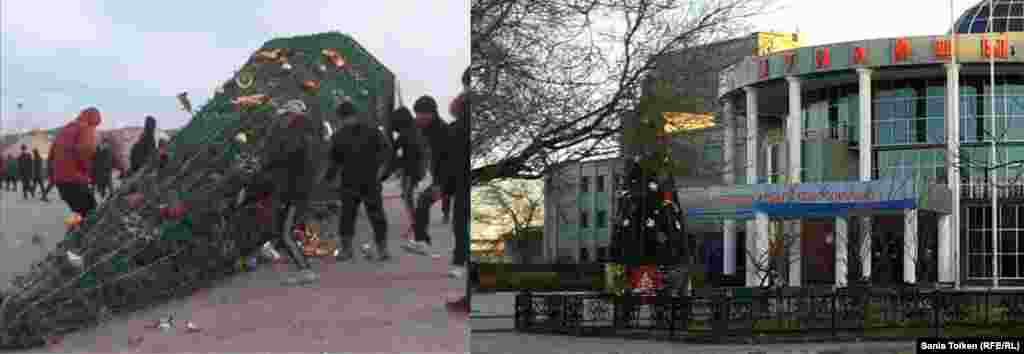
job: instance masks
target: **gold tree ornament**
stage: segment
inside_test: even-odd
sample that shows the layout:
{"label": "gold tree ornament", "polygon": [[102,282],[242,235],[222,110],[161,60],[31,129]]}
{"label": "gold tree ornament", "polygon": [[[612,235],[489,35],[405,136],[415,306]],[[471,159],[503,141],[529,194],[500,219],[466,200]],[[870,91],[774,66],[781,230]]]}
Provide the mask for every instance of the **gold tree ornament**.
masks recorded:
{"label": "gold tree ornament", "polygon": [[236,84],[242,89],[246,89],[251,88],[255,81],[255,76],[252,72],[248,71],[243,71],[238,74],[235,80]]}

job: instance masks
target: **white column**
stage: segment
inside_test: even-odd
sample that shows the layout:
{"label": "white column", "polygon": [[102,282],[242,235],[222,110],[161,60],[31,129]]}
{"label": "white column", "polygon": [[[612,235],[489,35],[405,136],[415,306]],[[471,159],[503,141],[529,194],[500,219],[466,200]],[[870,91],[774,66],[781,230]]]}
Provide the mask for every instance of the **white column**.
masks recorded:
{"label": "white column", "polygon": [[[872,133],[873,129],[872,120],[872,76],[872,69],[858,68],[859,88],[859,137],[858,141],[859,151],[859,173],[860,181],[866,182],[872,180]],[[860,222],[860,245],[859,256],[862,268],[862,274],[865,278],[870,279],[872,266],[871,237],[872,222],[870,217],[861,217]]]}
{"label": "white column", "polygon": [[[937,260],[938,282],[953,282],[952,264],[950,244],[949,243],[953,232],[952,227],[952,223],[953,215],[938,215],[938,233],[937,237],[938,241]],[[924,265],[927,266],[934,266],[932,265]]]}
{"label": "white column", "polygon": [[[947,168],[948,184],[952,193],[951,204],[952,213],[946,222],[940,219],[940,229],[938,243],[938,281],[943,282],[955,282],[959,289],[959,267],[960,215],[961,211],[960,204],[959,147],[960,124],[959,101],[959,74],[960,64],[946,63],[946,122]],[[947,232],[943,233],[944,228]]]}
{"label": "white column", "polygon": [[849,229],[846,217],[837,217],[835,220],[835,230],[833,243],[835,254],[835,264],[834,268],[835,278],[835,287],[847,287],[847,271],[848,263],[847,259],[848,249],[848,233]]}
{"label": "white column", "polygon": [[[748,257],[747,279],[746,284],[749,287],[756,287],[761,286],[761,282],[766,273],[759,268],[764,268],[770,260],[768,253],[769,217],[763,213],[756,213],[754,222],[752,222],[753,226],[748,232],[748,236],[750,248],[750,253],[753,257]],[[751,265],[755,260],[751,258],[756,258],[757,266]]]}
{"label": "white column", "polygon": [[801,155],[802,135],[802,122],[801,83],[799,78],[791,76],[786,77],[789,89],[789,114],[787,120],[787,126],[788,130],[786,135],[788,147],[788,165],[789,163],[788,175],[790,183],[800,183],[802,162]]}
{"label": "white column", "polygon": [[757,184],[758,166],[757,155],[758,147],[758,97],[756,87],[743,87],[746,94],[746,158],[746,175],[748,184]]}
{"label": "white column", "polygon": [[[734,171],[735,165],[734,153],[735,141],[734,106],[731,97],[726,97],[724,101],[723,114],[724,131],[723,134],[723,147],[724,157],[723,180],[724,184],[729,185],[735,184],[735,175]],[[735,274],[737,262],[735,258],[736,252],[736,225],[734,219],[726,219],[723,223],[723,273],[729,275]]]}
{"label": "white column", "polygon": [[[788,148],[788,174],[789,183],[801,183],[802,151],[802,120],[801,83],[799,78],[792,76],[786,77],[789,90],[789,113],[787,121],[787,127],[788,131],[786,135]],[[793,221],[789,223],[789,233],[794,238],[789,241],[789,286],[800,286],[801,282],[802,259],[801,248],[802,235],[799,221]]]}
{"label": "white column", "polygon": [[[745,163],[747,184],[756,184],[758,175],[757,171],[758,163],[757,159],[758,135],[758,92],[756,87],[746,86],[744,89],[746,101],[746,159]],[[760,257],[757,247],[759,238],[766,237],[767,233],[759,233],[757,224],[755,220],[748,220],[746,223],[746,244],[745,261],[747,272],[747,285],[754,286],[760,284],[760,278],[757,277],[756,267],[754,257]]]}
{"label": "white column", "polygon": [[912,284],[916,283],[916,264],[918,257],[917,251],[918,247],[917,231],[918,229],[918,209],[908,209],[904,211],[904,227],[903,250],[903,279],[905,283]]}

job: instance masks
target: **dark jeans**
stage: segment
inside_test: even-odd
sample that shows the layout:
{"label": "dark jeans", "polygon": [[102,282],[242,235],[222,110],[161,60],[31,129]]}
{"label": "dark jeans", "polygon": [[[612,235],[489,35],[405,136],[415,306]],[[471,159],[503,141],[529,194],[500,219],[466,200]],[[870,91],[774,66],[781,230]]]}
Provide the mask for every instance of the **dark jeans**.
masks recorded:
{"label": "dark jeans", "polygon": [[50,191],[55,185],[46,178],[41,178],[36,181],[39,188],[42,199],[46,199]]}
{"label": "dark jeans", "polygon": [[22,188],[23,198],[28,199],[35,196],[35,189],[34,180],[31,176],[22,176],[21,180]]}
{"label": "dark jeans", "polygon": [[433,204],[437,201],[438,191],[440,190],[438,186],[430,186],[422,191],[417,199],[413,225],[414,237],[416,241],[432,244],[431,236],[427,233],[427,229],[430,223],[430,210]]}
{"label": "dark jeans", "polygon": [[56,185],[60,196],[68,205],[71,210],[85,217],[91,211],[96,207],[96,200],[92,192],[87,184],[69,183],[60,183]]}
{"label": "dark jeans", "polygon": [[458,192],[453,198],[453,202],[452,229],[455,239],[455,246],[453,252],[453,257],[452,264],[465,266],[469,255],[470,231],[469,219],[470,217],[470,200],[468,190],[464,193]]}
{"label": "dark jeans", "polygon": [[[469,232],[469,201],[466,196],[460,197],[455,195],[452,205],[454,209],[454,213],[452,221],[452,229],[455,240],[455,246],[453,252],[452,265],[465,265],[468,254]],[[431,244],[432,240],[427,231],[430,221],[430,210],[432,206],[441,196],[436,193],[440,188],[435,186],[426,189],[421,193],[416,205],[417,206],[414,226],[415,240]]]}
{"label": "dark jeans", "polygon": [[342,203],[339,221],[339,234],[346,247],[354,237],[356,220],[359,206],[363,204],[374,233],[374,240],[380,249],[386,249],[387,243],[387,219],[383,209],[382,187],[380,183],[360,186],[343,185],[340,197]]}
{"label": "dark jeans", "polygon": [[101,183],[96,183],[95,185],[97,193],[100,197],[105,197],[109,195],[111,190],[109,182],[103,182]]}
{"label": "dark jeans", "polygon": [[279,247],[283,246],[287,250],[290,257],[299,269],[309,269],[310,265],[303,252],[299,247],[294,240],[293,231],[296,224],[304,222],[308,209],[308,203],[304,202],[290,201],[279,201],[274,198],[275,221],[271,224],[280,231]]}

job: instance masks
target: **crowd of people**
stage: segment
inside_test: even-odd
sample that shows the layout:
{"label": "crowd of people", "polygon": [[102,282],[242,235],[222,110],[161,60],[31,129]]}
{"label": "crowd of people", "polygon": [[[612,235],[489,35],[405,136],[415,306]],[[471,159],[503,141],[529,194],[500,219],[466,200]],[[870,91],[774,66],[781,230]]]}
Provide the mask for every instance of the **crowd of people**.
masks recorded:
{"label": "crowd of people", "polygon": [[[272,156],[262,167],[270,179],[261,187],[276,195],[273,219],[277,233],[298,268],[298,274],[287,281],[294,284],[314,282],[319,278],[295,244],[287,241],[291,236],[290,226],[307,218],[313,188],[319,175],[336,192],[341,205],[338,217],[339,252],[334,257],[343,263],[353,258],[356,219],[359,207],[363,207],[373,229],[376,261],[391,260],[387,239],[388,224],[383,205],[383,182],[395,175],[400,178],[402,203],[411,219],[414,237],[400,247],[416,255],[437,256],[428,228],[431,208],[442,200],[443,221],[451,224],[454,241],[450,277],[461,278],[465,277],[469,251],[469,134],[468,93],[469,79],[468,70],[461,79],[465,90],[448,107],[454,121],[447,123],[442,119],[435,99],[425,95],[416,100],[411,113],[407,107],[400,107],[391,114],[392,132],[386,132],[367,120],[358,118],[362,114],[352,102],[341,103],[334,112],[343,123],[331,138],[328,156],[318,156],[313,145],[317,138],[317,126],[310,123],[302,109],[283,110],[285,130],[270,147]],[[12,188],[20,180],[25,199],[34,197],[37,186],[44,201],[53,185],[72,211],[84,216],[97,207],[97,196],[106,197],[111,194],[113,170],[120,171],[122,176],[133,176],[153,160],[162,165],[166,162],[166,141],[156,142],[156,119],[146,116],[143,134],[131,148],[129,166],[120,166],[109,141],[97,138],[96,129],[102,121],[99,110],[91,107],[82,111],[77,118],[62,128],[52,143],[47,159],[41,158],[39,151],[28,152],[23,145],[21,157],[8,157],[5,162],[4,188]],[[469,311],[468,297],[447,303],[448,310],[465,313]],[[416,188],[429,174],[430,180],[417,197]],[[320,175],[317,168],[326,164],[326,173]]]}

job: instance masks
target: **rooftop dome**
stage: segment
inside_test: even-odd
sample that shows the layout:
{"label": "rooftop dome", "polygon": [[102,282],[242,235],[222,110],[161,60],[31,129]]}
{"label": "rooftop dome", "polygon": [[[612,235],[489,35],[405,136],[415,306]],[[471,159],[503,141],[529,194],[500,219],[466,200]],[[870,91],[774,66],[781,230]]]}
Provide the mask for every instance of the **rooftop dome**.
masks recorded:
{"label": "rooftop dome", "polygon": [[[991,0],[994,6],[993,17],[993,32],[1024,32],[1024,0]],[[983,0],[968,9],[959,17],[953,28],[960,34],[985,33],[989,31],[989,0]]]}

